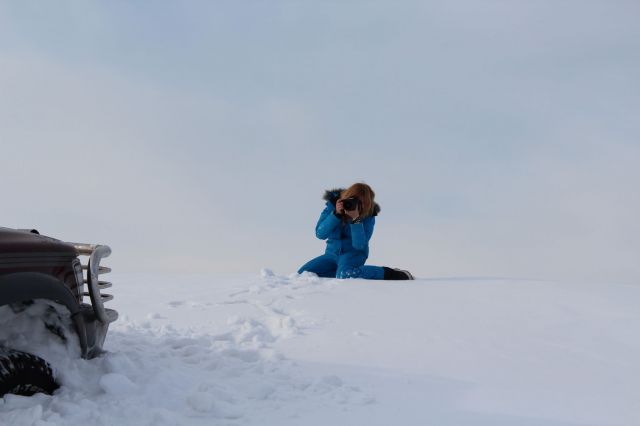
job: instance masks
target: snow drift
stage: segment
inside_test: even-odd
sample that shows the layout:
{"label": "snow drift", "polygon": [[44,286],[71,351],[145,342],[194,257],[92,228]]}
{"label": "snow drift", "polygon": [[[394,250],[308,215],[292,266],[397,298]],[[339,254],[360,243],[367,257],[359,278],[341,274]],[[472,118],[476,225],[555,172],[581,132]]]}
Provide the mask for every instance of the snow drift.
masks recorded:
{"label": "snow drift", "polygon": [[[110,352],[93,360],[79,359],[79,354],[53,339],[38,348],[39,355],[52,362],[62,386],[53,396],[38,395],[28,398],[9,395],[0,401],[0,424],[23,425],[255,425],[520,425],[640,425],[640,391],[635,379],[640,372],[636,361],[640,356],[639,286],[548,282],[505,279],[420,279],[410,282],[321,279],[310,274],[282,276],[264,269],[259,277],[233,275],[164,277],[144,275],[113,275],[115,299],[112,303],[122,317],[112,325],[105,347]],[[15,341],[26,340],[28,327],[3,327]]]}

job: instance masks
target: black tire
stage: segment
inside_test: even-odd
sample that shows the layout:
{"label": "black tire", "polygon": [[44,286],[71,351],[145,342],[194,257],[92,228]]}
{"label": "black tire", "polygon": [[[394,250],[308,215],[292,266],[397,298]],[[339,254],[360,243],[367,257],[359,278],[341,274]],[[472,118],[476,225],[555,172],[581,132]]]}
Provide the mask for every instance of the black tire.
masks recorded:
{"label": "black tire", "polygon": [[39,393],[51,394],[59,387],[54,378],[52,370],[48,363],[43,359],[37,356],[24,352],[13,350],[2,350],[0,353],[0,397],[10,393],[18,395],[29,396]]}

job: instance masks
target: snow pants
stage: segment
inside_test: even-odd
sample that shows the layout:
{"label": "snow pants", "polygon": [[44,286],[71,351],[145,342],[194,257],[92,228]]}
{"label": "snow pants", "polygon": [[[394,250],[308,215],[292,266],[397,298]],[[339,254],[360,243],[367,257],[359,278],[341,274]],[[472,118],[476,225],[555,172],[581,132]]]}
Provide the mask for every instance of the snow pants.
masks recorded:
{"label": "snow pants", "polygon": [[298,270],[298,273],[306,272],[312,272],[316,274],[320,277],[334,278],[352,278],[375,279],[380,280],[384,279],[384,269],[379,266],[364,265],[366,258],[365,256],[356,252],[338,254],[326,253],[309,261]]}

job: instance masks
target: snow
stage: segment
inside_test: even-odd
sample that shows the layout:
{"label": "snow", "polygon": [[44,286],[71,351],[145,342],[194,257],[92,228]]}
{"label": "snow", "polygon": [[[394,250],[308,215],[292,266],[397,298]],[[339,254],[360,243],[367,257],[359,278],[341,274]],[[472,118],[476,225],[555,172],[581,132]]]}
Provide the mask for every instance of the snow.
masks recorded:
{"label": "snow", "polygon": [[120,311],[120,319],[112,325],[104,348],[109,352],[95,360],[80,360],[72,335],[66,345],[39,326],[43,308],[34,305],[17,318],[0,309],[0,339],[50,360],[63,386],[52,396],[38,395],[29,398],[9,395],[0,400],[0,424],[5,425],[365,425],[598,425],[640,425],[640,389],[638,385],[640,349],[640,286],[605,283],[563,283],[509,279],[419,279],[409,282],[322,279],[310,274],[282,276],[265,269],[258,275],[165,276],[112,274],[114,300],[107,305]]}

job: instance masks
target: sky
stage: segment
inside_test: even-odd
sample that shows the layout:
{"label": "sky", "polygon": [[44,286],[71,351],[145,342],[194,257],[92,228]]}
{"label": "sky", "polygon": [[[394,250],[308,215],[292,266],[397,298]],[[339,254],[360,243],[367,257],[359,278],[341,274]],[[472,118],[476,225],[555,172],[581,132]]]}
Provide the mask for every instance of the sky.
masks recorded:
{"label": "sky", "polygon": [[370,246],[369,264],[407,268],[420,277],[514,277],[527,279],[608,281],[636,284],[640,281],[640,201],[637,188],[640,177],[640,3],[633,1],[494,1],[135,1],[0,1],[0,186],[3,196],[0,227],[33,228],[62,240],[110,244],[114,252],[109,262],[115,271],[177,273],[254,273],[265,267],[287,274],[324,251],[324,242],[315,238],[314,227],[323,206],[323,190],[365,181],[374,188],[381,211]]}

